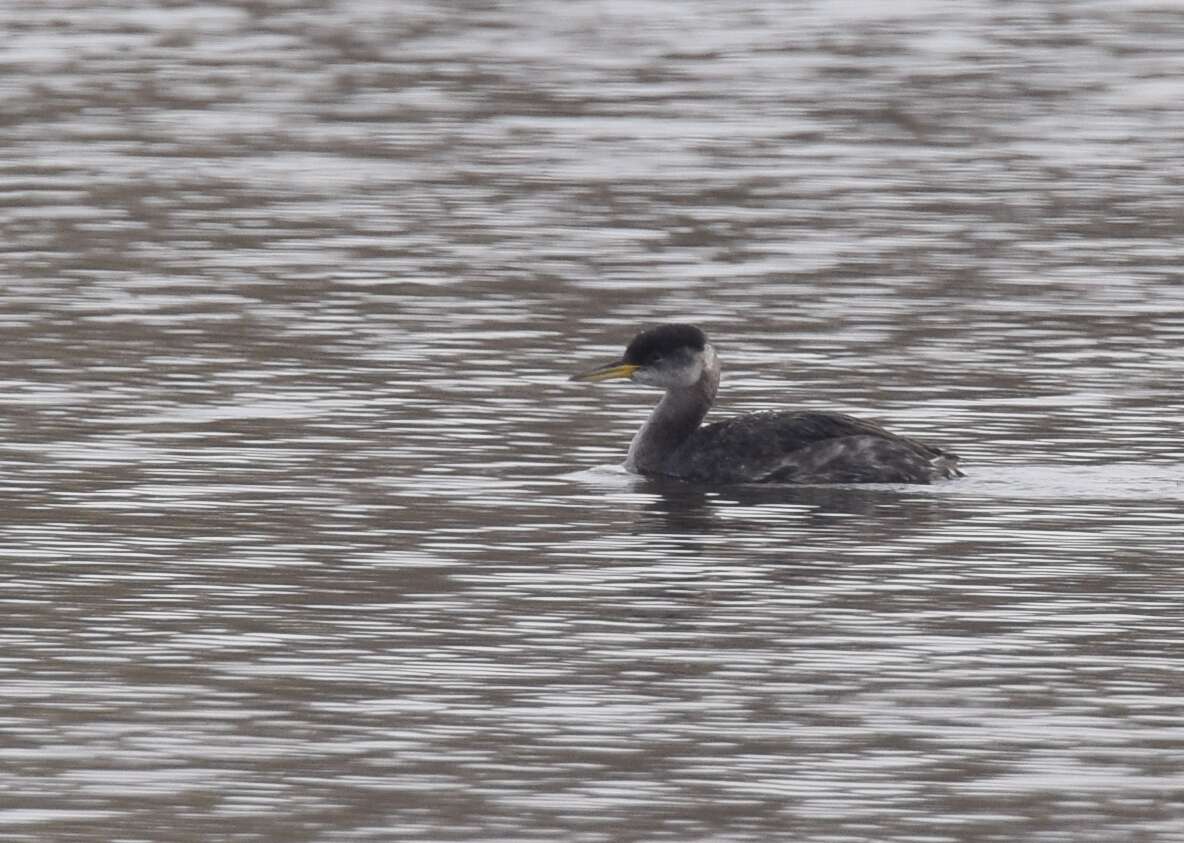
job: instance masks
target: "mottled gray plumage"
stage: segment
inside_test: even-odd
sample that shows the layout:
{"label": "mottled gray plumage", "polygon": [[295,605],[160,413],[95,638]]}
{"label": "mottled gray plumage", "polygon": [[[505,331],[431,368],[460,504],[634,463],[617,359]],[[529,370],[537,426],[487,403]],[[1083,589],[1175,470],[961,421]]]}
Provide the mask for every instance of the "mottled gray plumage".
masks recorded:
{"label": "mottled gray plumage", "polygon": [[640,474],[711,483],[927,483],[935,479],[960,477],[956,455],[890,432],[874,423],[842,414],[818,412],[762,412],[740,416],[699,427],[716,396],[720,369],[716,353],[700,329],[689,325],[664,325],[637,335],[621,359],[573,378],[577,380],[601,380],[624,377],[665,389],[664,396],[631,443],[625,468]]}
{"label": "mottled gray plumage", "polygon": [[927,483],[934,479],[960,476],[955,467],[956,457],[923,443],[893,434],[874,423],[841,414],[818,412],[760,412],[732,418],[698,428],[674,450],[660,472],[689,480],[713,482],[857,483],[874,482],[903,483]]}

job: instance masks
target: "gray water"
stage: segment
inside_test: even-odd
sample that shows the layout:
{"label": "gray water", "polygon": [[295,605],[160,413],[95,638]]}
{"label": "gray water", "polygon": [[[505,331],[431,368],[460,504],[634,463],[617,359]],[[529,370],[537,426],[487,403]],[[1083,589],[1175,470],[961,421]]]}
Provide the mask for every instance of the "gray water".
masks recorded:
{"label": "gray water", "polygon": [[[308,2],[145,4],[50,1],[0,6],[0,495],[0,836],[6,841],[536,840],[817,841],[1184,841],[1184,525],[1184,283],[1184,8],[1165,2],[462,3]],[[692,320],[709,330],[726,366],[718,416],[779,406],[850,411],[960,453],[967,478],[930,487],[698,488],[643,483],[616,468],[655,395],[630,384],[568,384],[566,375],[614,356],[640,325]]]}

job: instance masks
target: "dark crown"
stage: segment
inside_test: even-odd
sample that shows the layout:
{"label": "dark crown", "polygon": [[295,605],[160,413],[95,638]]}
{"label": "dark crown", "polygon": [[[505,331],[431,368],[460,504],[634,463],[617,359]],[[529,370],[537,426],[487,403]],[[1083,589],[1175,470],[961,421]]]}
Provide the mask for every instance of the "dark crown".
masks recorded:
{"label": "dark crown", "polygon": [[637,365],[644,365],[679,348],[689,348],[699,352],[705,348],[707,341],[705,334],[697,327],[687,324],[667,324],[639,333],[629,344],[624,355],[625,362]]}

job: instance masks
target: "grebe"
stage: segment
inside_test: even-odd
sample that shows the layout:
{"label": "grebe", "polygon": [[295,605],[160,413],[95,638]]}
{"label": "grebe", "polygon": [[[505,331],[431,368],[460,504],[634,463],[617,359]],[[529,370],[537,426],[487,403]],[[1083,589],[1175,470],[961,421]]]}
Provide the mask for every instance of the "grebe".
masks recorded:
{"label": "grebe", "polygon": [[623,358],[572,377],[573,382],[625,379],[666,390],[664,395],[631,442],[624,468],[633,473],[705,483],[920,483],[963,476],[957,467],[958,457],[946,451],[890,432],[874,423],[842,414],[822,412],[757,412],[700,427],[717,394],[720,377],[719,357],[701,329],[689,324],[668,324],[641,332],[629,343]]}

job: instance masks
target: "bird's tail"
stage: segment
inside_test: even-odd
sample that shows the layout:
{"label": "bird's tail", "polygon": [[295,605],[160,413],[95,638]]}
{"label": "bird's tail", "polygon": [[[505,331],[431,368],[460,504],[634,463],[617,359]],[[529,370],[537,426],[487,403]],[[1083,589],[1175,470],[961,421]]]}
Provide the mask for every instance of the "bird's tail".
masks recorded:
{"label": "bird's tail", "polygon": [[932,449],[937,452],[937,456],[931,461],[931,464],[935,478],[944,479],[952,479],[964,477],[964,474],[958,467],[959,458],[955,455],[938,449]]}

